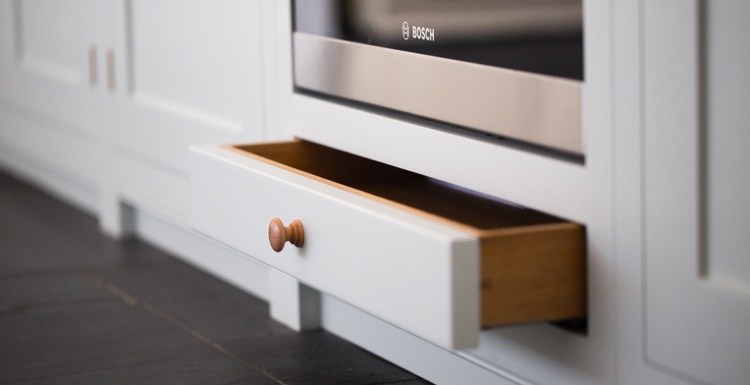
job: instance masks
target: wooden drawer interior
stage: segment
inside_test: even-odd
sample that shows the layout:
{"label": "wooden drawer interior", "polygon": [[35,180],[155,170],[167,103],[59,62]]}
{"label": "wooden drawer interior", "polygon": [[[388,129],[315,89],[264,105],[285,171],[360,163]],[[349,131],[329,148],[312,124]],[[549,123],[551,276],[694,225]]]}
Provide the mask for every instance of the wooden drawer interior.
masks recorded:
{"label": "wooden drawer interior", "polygon": [[549,215],[486,196],[418,174],[314,143],[298,140],[289,142],[267,143],[228,147],[232,150],[330,185],[389,204],[473,234],[480,240],[481,250],[481,326],[485,327],[527,322],[560,320],[584,317],[586,313],[585,227]]}

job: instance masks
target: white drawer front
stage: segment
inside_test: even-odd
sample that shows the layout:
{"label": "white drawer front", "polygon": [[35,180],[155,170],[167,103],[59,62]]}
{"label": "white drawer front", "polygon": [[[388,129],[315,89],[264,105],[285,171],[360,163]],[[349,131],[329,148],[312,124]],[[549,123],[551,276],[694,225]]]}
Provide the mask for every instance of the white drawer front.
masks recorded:
{"label": "white drawer front", "polygon": [[[191,148],[191,186],[192,226],[197,230],[291,275],[311,286],[331,294],[420,337],[447,348],[466,348],[476,346],[479,332],[479,242],[475,236],[411,213],[243,155],[227,148],[213,145]],[[296,218],[304,224],[305,242],[301,249],[288,244],[279,254],[271,250],[268,239],[268,225],[273,217],[278,217],[287,225]]]}

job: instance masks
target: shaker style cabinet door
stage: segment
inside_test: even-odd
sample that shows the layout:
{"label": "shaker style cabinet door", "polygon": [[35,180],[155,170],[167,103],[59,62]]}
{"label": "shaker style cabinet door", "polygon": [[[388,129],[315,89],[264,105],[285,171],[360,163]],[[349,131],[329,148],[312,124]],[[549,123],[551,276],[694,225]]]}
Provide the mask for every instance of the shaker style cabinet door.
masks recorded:
{"label": "shaker style cabinet door", "polygon": [[189,145],[200,143],[223,143],[260,139],[262,135],[262,99],[260,2],[237,0],[208,1],[204,0],[134,0],[121,3],[121,11],[116,64],[124,70],[117,72],[117,120],[115,140],[118,155],[122,160],[119,171],[123,177],[123,187],[133,195],[147,197],[152,203],[178,215],[187,215],[187,165]]}
{"label": "shaker style cabinet door", "polygon": [[109,21],[112,2],[97,0],[72,0],[50,1],[19,0],[0,2],[0,112],[4,115],[0,134],[1,150],[29,155],[47,168],[64,172],[77,178],[80,183],[94,185],[98,172],[97,163],[97,144],[102,132],[109,121],[111,101],[107,98],[105,52],[111,45],[111,27]]}
{"label": "shaker style cabinet door", "polygon": [[746,169],[750,163],[750,107],[750,46],[746,43],[750,32],[750,3],[742,1],[703,2],[699,1],[644,1],[645,83],[644,159],[645,165],[645,197],[644,226],[646,262],[645,281],[645,359],[666,372],[695,383],[747,384],[750,377],[750,239],[747,232],[750,227],[750,172]]}
{"label": "shaker style cabinet door", "polygon": [[10,108],[25,114],[38,114],[47,119],[55,119],[63,129],[76,131],[77,135],[86,137],[95,136],[100,130],[106,114],[101,113],[106,100],[101,96],[105,87],[106,67],[104,61],[105,52],[110,45],[110,2],[97,0],[68,0],[48,2],[29,0],[4,1],[0,6],[0,42],[3,54],[0,60],[1,97],[6,105],[11,104]]}

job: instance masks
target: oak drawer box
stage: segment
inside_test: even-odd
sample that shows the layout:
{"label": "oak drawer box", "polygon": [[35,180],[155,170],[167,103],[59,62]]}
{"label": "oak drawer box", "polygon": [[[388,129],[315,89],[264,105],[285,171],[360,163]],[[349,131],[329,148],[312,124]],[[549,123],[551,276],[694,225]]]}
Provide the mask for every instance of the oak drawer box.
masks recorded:
{"label": "oak drawer box", "polygon": [[[477,345],[480,326],[484,327],[523,322],[564,319],[585,316],[585,243],[583,227],[531,210],[507,204],[417,174],[309,142],[295,141],[238,146],[199,146],[191,149],[191,224],[197,230],[412,333],[447,348],[467,348]],[[299,220],[301,248],[287,243],[277,254],[269,243],[269,222],[278,217],[284,225]],[[273,230],[284,232],[278,220]]]}

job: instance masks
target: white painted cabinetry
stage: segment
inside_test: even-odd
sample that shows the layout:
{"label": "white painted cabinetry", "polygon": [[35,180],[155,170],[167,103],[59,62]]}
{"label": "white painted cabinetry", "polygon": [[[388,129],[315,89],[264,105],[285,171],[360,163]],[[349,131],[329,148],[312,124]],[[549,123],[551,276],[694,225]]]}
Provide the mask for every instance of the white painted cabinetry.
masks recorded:
{"label": "white painted cabinetry", "polygon": [[750,382],[750,239],[746,234],[750,228],[750,173],[747,168],[750,163],[750,72],[750,46],[746,43],[750,32],[750,2],[659,1],[646,3],[644,7],[644,152],[643,222],[645,269],[644,275],[646,359],[661,370],[674,372],[691,382],[741,385]]}
{"label": "white painted cabinetry", "polygon": [[233,0],[207,1],[69,0],[50,2],[18,0],[0,2],[0,111],[3,117],[2,146],[27,155],[44,167],[63,172],[102,194],[98,205],[94,196],[87,200],[92,209],[99,205],[106,222],[118,207],[116,201],[145,204],[167,217],[187,221],[187,156],[190,143],[258,141],[263,137],[263,89],[261,43],[261,3]]}
{"label": "white painted cabinetry", "polygon": [[107,51],[111,49],[111,33],[107,20],[109,16],[109,3],[92,0],[78,0],[47,3],[36,1],[7,1],[2,3],[2,74],[3,85],[0,94],[10,101],[21,105],[30,112],[35,112],[60,121],[81,130],[83,135],[97,135],[103,128],[101,108],[103,99],[99,91],[106,90],[106,66],[103,60]]}
{"label": "white painted cabinetry", "polygon": [[102,134],[113,121],[107,79],[109,75],[106,56],[113,46],[110,22],[111,1],[71,0],[50,2],[19,0],[0,2],[0,130],[2,151],[28,157],[35,166],[46,170],[64,173],[73,185],[85,186],[87,190],[95,189],[99,177],[98,144]]}
{"label": "white painted cabinetry", "polygon": [[[574,336],[542,324],[484,331],[478,348],[458,354],[517,383],[745,384],[748,378],[750,308],[747,231],[750,206],[743,192],[750,187],[746,172],[748,139],[748,52],[743,39],[750,35],[750,11],[744,2],[661,1],[621,2],[585,1],[586,79],[584,89],[584,122],[587,158],[581,166],[440,133],[383,116],[289,92],[283,105],[294,113],[286,114],[301,137],[390,163],[587,224],[589,243],[589,332],[586,337]],[[378,346],[377,342],[333,321],[330,327],[361,343]],[[406,367],[431,373],[424,363],[381,348],[379,354],[396,356]]]}
{"label": "white painted cabinetry", "polygon": [[[66,0],[53,1],[15,0],[0,2],[0,162],[41,182],[100,215],[104,228],[117,234],[124,204],[146,219],[139,233],[241,287],[252,279],[279,290],[270,293],[272,312],[310,320],[436,383],[479,384],[747,384],[750,377],[750,244],[745,234],[750,227],[748,127],[750,7],[744,1],[654,0],[635,2],[584,0],[585,78],[583,93],[585,162],[570,162],[443,131],[293,92],[290,1]],[[189,145],[253,142],[296,136],[498,197],[587,226],[588,333],[578,335],[543,322],[480,331],[476,349],[448,350],[425,341],[417,322],[402,328],[394,326],[403,314],[390,308],[381,309],[377,290],[347,297],[344,281],[318,283],[327,271],[307,271],[307,260],[288,262],[259,254],[281,270],[268,274],[265,267],[249,269],[249,257],[206,241],[189,228]],[[214,212],[210,203],[201,202],[201,216],[232,214],[236,202],[253,192],[254,181],[238,174],[233,180],[245,190],[220,195],[233,197]],[[259,246],[229,222],[216,238],[250,255]],[[301,287],[287,273],[302,277],[338,296]],[[294,297],[312,298],[314,317],[293,300],[289,306],[279,305]],[[325,261],[357,256],[338,253],[320,254]],[[398,237],[395,227],[383,224],[380,233]],[[316,191],[316,199],[327,202],[330,189]],[[203,168],[205,180],[220,177]],[[298,215],[285,206],[282,216]],[[356,259],[343,259],[356,271]],[[216,195],[209,185],[198,190]]]}
{"label": "white painted cabinetry", "polygon": [[187,221],[188,211],[188,146],[197,143],[225,143],[260,140],[263,136],[263,89],[261,43],[260,2],[233,0],[207,1],[143,1],[121,1],[116,21],[117,63],[123,70],[118,73],[116,99],[116,119],[113,151],[117,154],[116,169],[120,189],[127,200],[155,206],[169,215]]}

